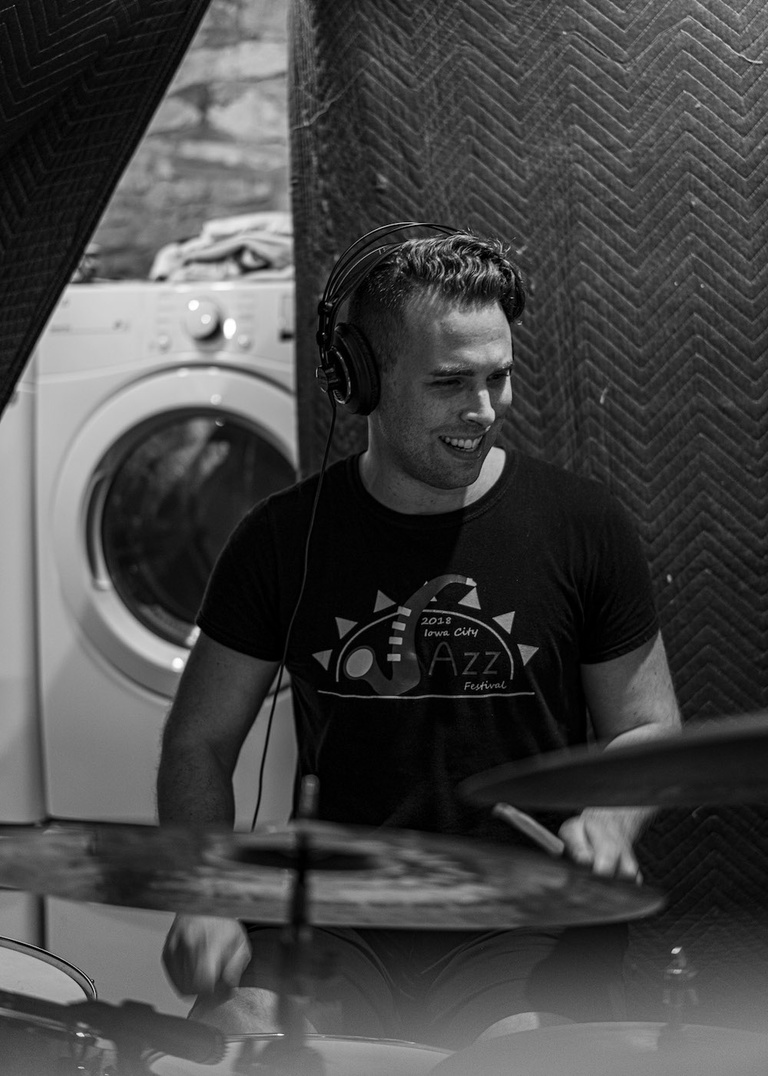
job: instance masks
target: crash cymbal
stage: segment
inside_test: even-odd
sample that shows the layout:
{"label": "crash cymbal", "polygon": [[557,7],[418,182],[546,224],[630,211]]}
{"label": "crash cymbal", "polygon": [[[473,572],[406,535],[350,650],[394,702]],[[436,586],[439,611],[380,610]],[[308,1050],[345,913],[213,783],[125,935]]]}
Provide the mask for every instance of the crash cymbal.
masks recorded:
{"label": "crash cymbal", "polygon": [[684,1025],[674,1032],[661,1023],[617,1023],[567,1024],[520,1032],[479,1042],[450,1056],[432,1070],[434,1076],[465,1076],[469,1072],[485,1076],[640,1076],[763,1076],[768,1070],[768,1036],[759,1033],[701,1025]]}
{"label": "crash cymbal", "polygon": [[317,925],[435,929],[509,928],[530,925],[566,925],[628,920],[647,916],[664,905],[659,891],[625,882],[598,878],[582,867],[532,851],[403,830],[376,830],[303,821],[280,826],[264,826],[249,834],[121,825],[36,828],[0,837],[0,885],[66,899],[172,911],[246,918],[265,923],[287,922],[299,845],[305,845],[308,860],[309,920]]}
{"label": "crash cymbal", "polygon": [[685,726],[679,734],[622,748],[581,747],[545,754],[529,760],[502,765],[469,778],[460,785],[460,794],[477,804],[494,804],[499,801],[530,807],[632,806],[636,805],[674,807],[758,803],[768,801],[768,712]]}

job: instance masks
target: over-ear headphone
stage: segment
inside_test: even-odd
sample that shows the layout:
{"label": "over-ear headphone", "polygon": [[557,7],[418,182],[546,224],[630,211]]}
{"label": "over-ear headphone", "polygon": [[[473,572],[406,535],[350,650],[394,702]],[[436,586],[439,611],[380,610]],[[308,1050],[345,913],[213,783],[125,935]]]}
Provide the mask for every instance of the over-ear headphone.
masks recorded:
{"label": "over-ear headphone", "polygon": [[369,231],[346,249],[336,262],[329,275],[318,309],[319,323],[316,337],[320,352],[320,363],[315,372],[321,388],[350,412],[366,416],[378,405],[380,387],[378,367],[371,348],[363,333],[354,325],[337,321],[340,308],[370,272],[393,250],[405,241],[401,233],[421,230],[450,235],[458,230],[438,224],[407,221],[382,226]]}

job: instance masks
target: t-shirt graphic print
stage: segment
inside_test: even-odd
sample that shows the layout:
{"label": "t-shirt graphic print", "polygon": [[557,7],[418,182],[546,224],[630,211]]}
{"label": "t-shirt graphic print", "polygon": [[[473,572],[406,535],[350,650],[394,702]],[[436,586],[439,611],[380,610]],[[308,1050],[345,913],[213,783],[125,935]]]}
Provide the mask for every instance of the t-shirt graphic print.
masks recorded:
{"label": "t-shirt graphic print", "polygon": [[400,604],[378,590],[370,619],[360,623],[336,615],[335,622],[339,640],[336,646],[312,655],[332,676],[338,689],[320,690],[321,694],[353,695],[350,685],[358,683],[382,698],[414,697],[429,698],[472,698],[515,695],[514,682],[516,663],[525,666],[537,652],[536,646],[513,642],[514,611],[489,614],[484,608],[474,579],[451,572],[428,581]]}

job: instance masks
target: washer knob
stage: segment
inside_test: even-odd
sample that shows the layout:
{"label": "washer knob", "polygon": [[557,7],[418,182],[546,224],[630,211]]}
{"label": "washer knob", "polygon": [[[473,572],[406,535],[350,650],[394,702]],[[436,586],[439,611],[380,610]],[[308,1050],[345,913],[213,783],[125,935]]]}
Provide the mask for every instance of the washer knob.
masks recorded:
{"label": "washer knob", "polygon": [[222,328],[222,313],[212,300],[191,298],[186,305],[183,318],[183,326],[191,337],[196,340],[207,340],[219,334]]}

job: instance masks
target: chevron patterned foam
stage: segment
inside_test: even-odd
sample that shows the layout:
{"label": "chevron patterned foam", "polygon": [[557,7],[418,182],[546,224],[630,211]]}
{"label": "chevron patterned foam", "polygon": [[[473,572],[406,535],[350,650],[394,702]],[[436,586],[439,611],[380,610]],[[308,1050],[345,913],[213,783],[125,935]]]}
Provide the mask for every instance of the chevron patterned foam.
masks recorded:
{"label": "chevron patterned foam", "polygon": [[9,0],[0,11],[0,190],[0,298],[4,307],[0,333],[0,411],[4,406],[41,330],[76,266],[122,172],[136,148],[207,7],[210,0],[80,0]]}
{"label": "chevron patterned foam", "polygon": [[[768,481],[768,261],[766,199],[768,188],[768,7],[760,0],[675,0],[611,2],[607,0],[452,0],[436,5],[370,0],[301,0],[294,5],[292,116],[298,287],[300,439],[305,471],[319,466],[329,414],[315,387],[314,307],[329,267],[346,244],[370,227],[396,219],[443,220],[506,236],[527,274],[530,299],[516,337],[516,401],[507,441],[532,454],[605,481],[634,515],[649,554],[673,674],[686,718],[711,718],[768,708]],[[658,1013],[669,948],[684,941],[698,967],[702,1016],[768,1026],[768,826],[764,805],[662,813],[642,841],[646,873],[668,889],[669,908],[651,922],[634,925],[629,977],[636,1012]],[[332,454],[363,447],[365,423],[340,413]]]}

